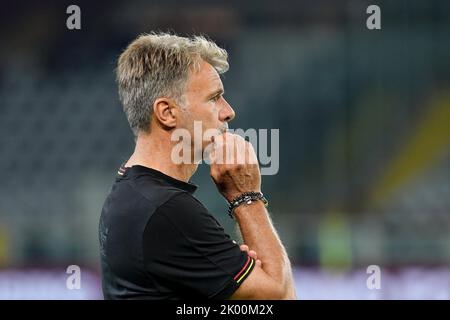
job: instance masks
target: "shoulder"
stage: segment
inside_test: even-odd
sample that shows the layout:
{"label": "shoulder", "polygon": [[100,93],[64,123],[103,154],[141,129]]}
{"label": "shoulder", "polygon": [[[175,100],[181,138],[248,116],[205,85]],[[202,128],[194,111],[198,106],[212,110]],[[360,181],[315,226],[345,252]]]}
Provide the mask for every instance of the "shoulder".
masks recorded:
{"label": "shoulder", "polygon": [[218,221],[202,203],[192,195],[186,192],[176,194],[158,208],[148,222],[147,227],[147,232],[161,233],[162,229],[167,230],[171,230],[189,239],[211,239],[217,237],[222,237],[224,234],[224,229]]}
{"label": "shoulder", "polygon": [[191,194],[187,192],[183,191],[178,191],[180,192],[172,193],[171,197],[160,207],[167,210],[167,209],[171,208],[177,211],[180,209],[184,212],[188,211],[187,209],[203,210],[207,211],[206,207],[195,197]]}
{"label": "shoulder", "polygon": [[199,223],[198,222],[205,219],[209,219],[213,218],[213,217],[205,206],[196,198],[192,195],[186,192],[180,192],[173,195],[165,202],[155,211],[155,215],[162,215],[166,217],[169,221],[174,222],[181,222],[190,224],[193,222]]}

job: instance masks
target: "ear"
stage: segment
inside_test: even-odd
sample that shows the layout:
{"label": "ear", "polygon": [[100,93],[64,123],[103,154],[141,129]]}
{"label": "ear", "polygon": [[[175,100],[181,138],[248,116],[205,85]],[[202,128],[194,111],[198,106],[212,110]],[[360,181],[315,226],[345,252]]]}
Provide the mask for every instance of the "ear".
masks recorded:
{"label": "ear", "polygon": [[153,116],[161,126],[170,129],[175,128],[177,123],[177,110],[176,106],[172,100],[167,98],[158,98],[154,104]]}

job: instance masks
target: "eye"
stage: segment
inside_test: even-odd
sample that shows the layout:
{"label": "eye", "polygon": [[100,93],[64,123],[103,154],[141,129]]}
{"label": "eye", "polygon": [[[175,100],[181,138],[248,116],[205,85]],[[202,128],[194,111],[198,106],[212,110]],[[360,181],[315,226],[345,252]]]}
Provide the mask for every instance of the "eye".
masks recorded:
{"label": "eye", "polygon": [[217,95],[211,98],[211,100],[215,102],[216,102],[223,96],[221,95]]}

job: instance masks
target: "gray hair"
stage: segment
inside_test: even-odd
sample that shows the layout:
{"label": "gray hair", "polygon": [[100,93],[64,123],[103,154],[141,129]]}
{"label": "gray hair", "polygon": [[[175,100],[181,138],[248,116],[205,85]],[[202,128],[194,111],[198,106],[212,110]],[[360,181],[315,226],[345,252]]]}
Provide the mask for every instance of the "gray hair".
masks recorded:
{"label": "gray hair", "polygon": [[227,61],[228,53],[211,41],[202,36],[196,36],[188,38],[166,33],[143,34],[133,41],[119,57],[116,72],[116,78],[118,85],[119,96],[130,126],[135,136],[141,131],[149,132],[150,128],[150,123],[154,102],[161,97],[173,98],[178,103],[182,103],[188,77],[191,70],[198,70],[202,60],[212,65],[219,74],[226,72],[230,66]]}

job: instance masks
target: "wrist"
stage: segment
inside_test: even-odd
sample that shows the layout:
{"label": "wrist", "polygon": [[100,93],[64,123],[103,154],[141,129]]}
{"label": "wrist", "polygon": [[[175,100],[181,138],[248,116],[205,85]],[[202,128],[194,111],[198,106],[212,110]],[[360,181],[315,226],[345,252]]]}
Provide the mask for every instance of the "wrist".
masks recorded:
{"label": "wrist", "polygon": [[236,192],[228,193],[222,193],[222,195],[229,204],[234,200],[240,196],[246,193],[250,193],[252,192],[259,193],[257,192],[261,193],[261,190],[258,188],[254,188],[256,189],[248,189],[245,191]]}
{"label": "wrist", "polygon": [[235,218],[233,216],[234,212],[240,208],[256,203],[260,203],[266,207],[268,206],[268,202],[262,192],[258,191],[253,191],[249,192],[246,192],[242,193],[231,200],[229,201],[228,214],[231,218]]}
{"label": "wrist", "polygon": [[254,210],[258,211],[258,210],[262,211],[266,208],[265,204],[261,201],[253,201],[249,204],[245,203],[237,207],[233,210],[233,216],[239,223],[239,218],[244,216],[248,213],[249,215],[253,215]]}

